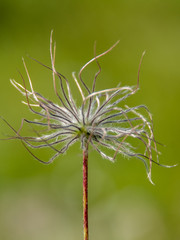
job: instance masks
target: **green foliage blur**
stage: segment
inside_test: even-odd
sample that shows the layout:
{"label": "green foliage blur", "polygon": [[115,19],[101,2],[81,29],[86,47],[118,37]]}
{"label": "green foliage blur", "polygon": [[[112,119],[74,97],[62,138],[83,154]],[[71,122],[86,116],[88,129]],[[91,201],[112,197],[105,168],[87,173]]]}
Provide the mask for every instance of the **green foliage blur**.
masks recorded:
{"label": "green foliage blur", "polygon": [[[180,73],[180,1],[174,0],[152,0],[148,1],[138,0],[133,1],[115,0],[84,1],[72,0],[63,1],[55,0],[47,1],[23,0],[0,0],[0,113],[16,130],[20,127],[22,118],[34,119],[34,117],[22,103],[23,97],[9,82],[10,77],[20,82],[19,70],[27,80],[21,58],[24,57],[36,91],[41,93],[48,98],[58,102],[54,96],[51,72],[33,61],[27,55],[31,56],[47,65],[50,65],[49,46],[50,31],[54,28],[54,38],[57,44],[56,59],[56,69],[66,76],[75,88],[71,75],[73,71],[77,73],[84,64],[94,56],[94,42],[97,42],[97,53],[103,52],[120,39],[119,45],[100,60],[102,71],[97,83],[97,89],[116,87],[119,82],[123,85],[135,85],[137,80],[137,74],[139,62],[142,52],[147,50],[141,67],[140,80],[140,91],[126,103],[131,107],[142,103],[147,105],[153,115],[155,136],[157,140],[167,146],[158,146],[161,152],[160,163],[171,165],[179,162],[179,133]],[[65,155],[60,157],[51,165],[45,166],[36,161],[16,139],[9,141],[0,141],[0,240],[59,240],[82,239],[82,153],[79,144],[75,144]],[[125,159],[119,155],[115,164],[103,159],[95,152],[90,149],[89,158],[89,216],[90,240],[111,240],[180,240],[180,191],[179,187],[180,179],[179,166],[168,170],[153,164],[152,173],[152,178],[156,185],[151,185],[146,176],[144,165],[136,159]],[[92,64],[84,74],[84,81],[91,85],[94,74],[97,70],[97,66]],[[0,138],[5,138],[14,134],[10,128],[1,120],[0,125]],[[37,155],[45,160],[49,157],[49,153],[36,151]],[[25,134],[31,129],[25,124]],[[75,89],[77,102],[80,98]]]}

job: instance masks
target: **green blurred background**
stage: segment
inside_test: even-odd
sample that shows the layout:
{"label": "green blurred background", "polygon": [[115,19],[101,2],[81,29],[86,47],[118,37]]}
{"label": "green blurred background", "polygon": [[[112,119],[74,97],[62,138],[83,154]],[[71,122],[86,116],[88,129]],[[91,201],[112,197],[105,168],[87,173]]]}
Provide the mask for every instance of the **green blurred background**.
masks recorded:
{"label": "green blurred background", "polygon": [[[49,47],[50,30],[54,28],[54,37],[57,43],[56,62],[56,68],[73,82],[70,72],[77,71],[93,56],[93,44],[97,40],[97,53],[104,51],[120,38],[120,44],[110,53],[101,59],[102,73],[97,85],[98,89],[114,87],[120,82],[124,85],[136,85],[138,65],[142,52],[146,49],[146,53],[141,69],[140,82],[140,91],[127,102],[131,106],[145,103],[153,114],[155,137],[167,146],[158,148],[162,153],[160,159],[161,163],[172,165],[179,162],[179,143],[180,63],[180,1],[176,0],[125,1],[121,0],[77,1],[69,0],[65,1],[5,0],[0,0],[0,114],[18,130],[23,117],[33,119],[26,106],[21,104],[22,96],[10,84],[9,79],[13,78],[21,82],[17,69],[25,75],[21,58],[24,55],[35,89],[45,96],[54,99],[51,73],[25,56],[28,54],[46,64],[50,66]],[[79,144],[75,144],[66,154],[58,159],[51,166],[45,166],[34,160],[18,141],[0,141],[0,240],[55,240],[82,239],[82,155]],[[151,185],[147,179],[144,166],[141,162],[135,159],[128,160],[118,155],[117,162],[113,164],[103,159],[96,153],[90,150],[89,161],[89,217],[90,239],[95,240],[101,239],[106,240],[180,240],[180,175],[179,166],[172,169],[166,169],[153,165],[152,176],[155,186]],[[12,132],[1,120],[0,125],[1,139],[7,134],[12,136]],[[96,65],[92,65],[87,72],[85,81],[90,84],[92,75],[97,69]],[[41,158],[45,157],[45,153],[38,153]]]}

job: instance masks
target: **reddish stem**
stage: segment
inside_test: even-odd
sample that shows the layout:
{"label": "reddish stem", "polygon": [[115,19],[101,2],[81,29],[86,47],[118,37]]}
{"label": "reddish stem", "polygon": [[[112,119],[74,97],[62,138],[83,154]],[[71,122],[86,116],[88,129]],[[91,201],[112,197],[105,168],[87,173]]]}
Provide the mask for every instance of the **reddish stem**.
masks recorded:
{"label": "reddish stem", "polygon": [[83,151],[83,226],[84,236],[84,240],[88,240],[88,147],[87,145]]}

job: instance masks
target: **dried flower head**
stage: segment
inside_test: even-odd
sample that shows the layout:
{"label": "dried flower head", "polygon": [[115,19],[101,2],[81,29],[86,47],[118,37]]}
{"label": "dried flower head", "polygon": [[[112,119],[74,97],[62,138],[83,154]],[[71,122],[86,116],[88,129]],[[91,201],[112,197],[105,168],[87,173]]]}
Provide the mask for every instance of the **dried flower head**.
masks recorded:
{"label": "dried flower head", "polygon": [[[86,149],[89,144],[103,157],[113,162],[118,154],[128,157],[135,157],[139,159],[144,163],[148,177],[151,182],[151,168],[153,162],[159,165],[158,158],[157,144],[154,137],[153,128],[152,117],[148,109],[145,105],[141,105],[130,107],[126,105],[124,107],[122,102],[132,95],[136,93],[139,88],[139,75],[141,63],[144,53],[140,61],[137,84],[135,87],[124,86],[96,91],[95,88],[97,78],[101,71],[101,68],[98,59],[112,50],[118,42],[105,52],[93,58],[82,67],[80,71],[77,79],[74,72],[72,75],[82,99],[81,107],[77,106],[73,98],[68,79],[60,73],[55,70],[55,55],[56,45],[52,43],[52,34],[51,32],[50,45],[51,67],[46,66],[39,62],[39,63],[52,71],[54,91],[60,103],[56,104],[46,98],[39,93],[34,91],[31,79],[24,61],[23,62],[27,75],[29,81],[30,89],[26,89],[25,81],[22,74],[23,86],[14,80],[10,80],[12,84],[27,100],[23,103],[27,105],[31,112],[39,116],[39,120],[30,121],[26,119],[22,120],[32,125],[37,125],[46,129],[46,135],[35,131],[35,136],[20,136],[20,130],[16,131],[9,125],[16,133],[15,138],[20,139],[29,152],[40,162],[46,164],[50,164],[60,155],[66,152],[67,149],[78,140],[81,142],[82,149]],[[99,70],[95,75],[91,88],[88,87],[82,78],[82,72],[88,65],[95,61]],[[29,147],[36,149],[49,147],[56,152],[48,161],[43,161],[33,154]],[[60,90],[58,91],[56,83],[57,78],[60,84]]]}

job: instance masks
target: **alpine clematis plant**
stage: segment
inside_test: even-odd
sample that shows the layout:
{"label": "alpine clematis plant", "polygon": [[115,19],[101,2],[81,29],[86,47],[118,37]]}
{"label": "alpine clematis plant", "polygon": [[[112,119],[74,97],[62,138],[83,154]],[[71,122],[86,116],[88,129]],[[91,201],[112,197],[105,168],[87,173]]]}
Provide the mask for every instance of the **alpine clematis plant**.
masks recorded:
{"label": "alpine clematis plant", "polygon": [[[21,136],[20,130],[16,131],[7,121],[3,119],[12,129],[17,135],[12,138],[20,139],[28,151],[40,162],[46,164],[50,164],[58,157],[67,151],[70,146],[76,142],[80,141],[83,154],[83,202],[84,230],[84,240],[88,240],[88,149],[90,145],[95,150],[104,158],[114,162],[117,155],[122,155],[129,158],[134,157],[141,160],[145,166],[148,178],[151,183],[151,168],[153,163],[163,166],[158,161],[157,143],[153,134],[153,128],[152,117],[148,109],[145,105],[141,105],[130,107],[126,105],[123,107],[123,102],[132,95],[136,93],[139,88],[139,75],[141,63],[144,53],[141,58],[138,72],[137,85],[134,87],[124,86],[96,91],[95,87],[97,78],[101,71],[101,68],[98,59],[112,50],[118,42],[102,54],[95,56],[81,68],[77,79],[74,72],[72,75],[80,94],[82,101],[81,106],[77,106],[72,94],[68,79],[60,73],[55,70],[55,54],[56,46],[53,47],[52,36],[51,32],[50,45],[51,67],[46,66],[39,62],[39,63],[52,71],[53,87],[59,103],[57,104],[49,100],[34,90],[25,62],[23,62],[29,82],[30,87],[29,91],[26,87],[25,81],[22,75],[23,84],[22,85],[14,80],[11,80],[12,85],[25,97],[26,101],[24,102],[29,108],[31,112],[39,116],[39,120],[29,120],[22,120],[32,125],[37,125],[46,130],[46,135],[34,130],[34,136]],[[95,76],[91,87],[87,86],[82,77],[83,71],[95,60],[99,69]],[[55,154],[47,161],[38,158],[30,149],[48,148],[54,150]],[[56,83],[58,79],[61,88],[58,89]],[[142,147],[145,150],[142,152]]]}

